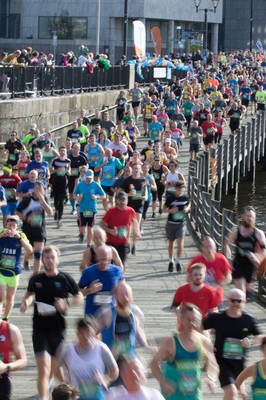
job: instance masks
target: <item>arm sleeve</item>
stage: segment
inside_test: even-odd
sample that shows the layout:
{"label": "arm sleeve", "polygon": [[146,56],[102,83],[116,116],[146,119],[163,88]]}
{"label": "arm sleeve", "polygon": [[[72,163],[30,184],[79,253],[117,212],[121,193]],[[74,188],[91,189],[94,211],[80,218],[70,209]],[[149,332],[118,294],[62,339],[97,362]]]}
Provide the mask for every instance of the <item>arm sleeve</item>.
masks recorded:
{"label": "arm sleeve", "polygon": [[68,274],[64,273],[65,276],[68,284],[68,292],[74,296],[74,295],[78,294],[79,290],[79,288],[75,280]]}
{"label": "arm sleeve", "polygon": [[219,314],[215,313],[211,313],[213,314],[210,314],[207,318],[202,321],[203,328],[206,330],[211,329],[215,329],[216,327],[216,316]]}

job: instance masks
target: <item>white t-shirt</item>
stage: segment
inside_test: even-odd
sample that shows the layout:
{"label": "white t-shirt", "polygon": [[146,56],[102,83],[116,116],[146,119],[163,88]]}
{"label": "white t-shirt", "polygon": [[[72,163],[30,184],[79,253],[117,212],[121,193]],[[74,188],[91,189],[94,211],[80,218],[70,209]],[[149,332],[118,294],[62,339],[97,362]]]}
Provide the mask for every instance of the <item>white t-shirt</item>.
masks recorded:
{"label": "white t-shirt", "polygon": [[158,390],[145,387],[146,386],[141,386],[140,390],[136,392],[132,393],[128,393],[124,387],[117,388],[111,389],[107,392],[106,396],[106,400],[164,400],[164,398],[160,392]]}

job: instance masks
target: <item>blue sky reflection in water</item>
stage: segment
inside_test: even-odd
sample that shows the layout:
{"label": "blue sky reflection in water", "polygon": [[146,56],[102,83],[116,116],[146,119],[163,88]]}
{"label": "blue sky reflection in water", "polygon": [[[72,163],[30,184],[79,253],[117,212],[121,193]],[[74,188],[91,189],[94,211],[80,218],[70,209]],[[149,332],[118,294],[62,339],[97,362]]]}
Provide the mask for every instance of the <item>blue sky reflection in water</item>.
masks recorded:
{"label": "blue sky reflection in water", "polygon": [[228,195],[223,197],[222,202],[222,207],[233,210],[236,215],[240,215],[242,208],[247,205],[251,205],[255,208],[257,215],[257,227],[261,229],[266,233],[266,171],[257,170],[256,172],[255,181],[245,181],[243,177],[242,181],[238,184],[238,195],[237,197],[233,194]]}

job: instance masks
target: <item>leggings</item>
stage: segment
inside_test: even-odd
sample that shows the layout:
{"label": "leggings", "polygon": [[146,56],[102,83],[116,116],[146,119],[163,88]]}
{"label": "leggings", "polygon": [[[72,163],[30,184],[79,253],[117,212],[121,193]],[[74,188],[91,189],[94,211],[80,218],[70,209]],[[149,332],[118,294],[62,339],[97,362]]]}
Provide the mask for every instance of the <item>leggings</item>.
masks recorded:
{"label": "leggings", "polygon": [[53,187],[54,203],[55,210],[57,211],[57,219],[60,220],[62,219],[63,211],[64,207],[64,203],[66,195],[66,188],[61,186],[58,187],[54,185]]}

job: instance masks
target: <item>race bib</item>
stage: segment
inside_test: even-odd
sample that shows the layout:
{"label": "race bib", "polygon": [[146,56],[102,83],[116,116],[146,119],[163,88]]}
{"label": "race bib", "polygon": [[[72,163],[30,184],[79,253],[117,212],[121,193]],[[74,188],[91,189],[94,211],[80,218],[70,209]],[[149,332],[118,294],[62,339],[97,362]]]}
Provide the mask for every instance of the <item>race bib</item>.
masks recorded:
{"label": "race bib", "polygon": [[105,294],[102,293],[94,295],[94,299],[93,300],[94,304],[99,305],[107,305],[112,303],[112,296],[109,294]]}
{"label": "race bib", "polygon": [[127,227],[118,227],[117,230],[117,234],[119,238],[126,238],[128,234],[128,231]]}
{"label": "race bib", "polygon": [[2,255],[1,263],[3,267],[11,269],[14,269],[16,266],[16,257],[15,257],[8,255]]}
{"label": "race bib", "polygon": [[243,347],[241,344],[240,339],[230,338],[226,338],[224,342],[223,351],[223,358],[237,360],[241,360],[243,357]]}
{"label": "race bib", "polygon": [[197,392],[198,384],[197,376],[196,371],[183,371],[181,372],[180,373],[180,377],[178,380],[178,390],[184,395],[193,395]]}
{"label": "race bib", "polygon": [[9,154],[9,160],[14,161],[16,161],[16,155],[14,154]]}
{"label": "race bib", "polygon": [[42,215],[38,214],[37,215],[33,215],[32,219],[31,220],[31,226],[34,227],[41,227],[43,223],[43,219]]}
{"label": "race bib", "polygon": [[142,191],[137,191],[134,197],[133,195],[132,198],[134,200],[140,199],[142,196]]}
{"label": "race bib", "polygon": [[92,210],[84,210],[83,212],[83,216],[86,218],[93,217],[94,215],[94,211]]}
{"label": "race bib", "polygon": [[78,176],[79,175],[79,171],[78,168],[72,168],[71,171],[71,176]]}
{"label": "race bib", "polygon": [[104,180],[112,180],[113,176],[112,172],[104,172],[103,177]]}
{"label": "race bib", "polygon": [[95,382],[88,380],[89,381],[84,381],[77,384],[80,395],[81,398],[86,399],[98,399],[100,394],[99,388],[96,382]]}
{"label": "race bib", "polygon": [[5,189],[6,193],[6,196],[8,200],[13,199],[15,197],[14,194],[14,190],[12,189]]}
{"label": "race bib", "polygon": [[160,173],[157,173],[153,172],[153,175],[155,180],[159,180],[160,178]]}
{"label": "race bib", "polygon": [[183,213],[179,212],[172,214],[172,217],[174,221],[183,221],[185,217],[185,215]]}
{"label": "race bib", "polygon": [[57,173],[58,176],[65,176],[66,174],[66,170],[64,169],[57,169],[56,173]]}
{"label": "race bib", "polygon": [[20,177],[24,177],[25,175],[25,170],[21,170],[20,169],[19,174]]}

